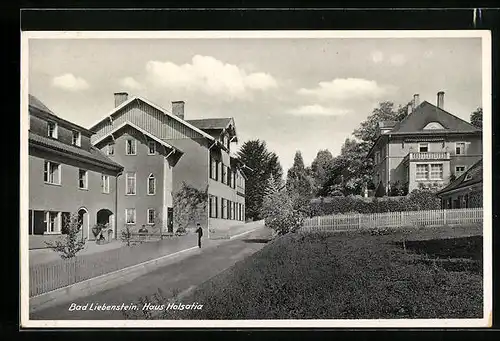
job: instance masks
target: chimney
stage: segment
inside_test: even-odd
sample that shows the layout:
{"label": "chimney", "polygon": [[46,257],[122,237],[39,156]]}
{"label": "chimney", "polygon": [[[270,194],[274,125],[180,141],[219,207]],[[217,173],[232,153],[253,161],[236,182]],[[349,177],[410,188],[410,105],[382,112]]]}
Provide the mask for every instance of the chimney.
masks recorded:
{"label": "chimney", "polygon": [[184,106],[185,102],[183,101],[173,101],[172,104],[172,114],[173,114],[181,119],[185,120],[184,119]]}
{"label": "chimney", "polygon": [[437,107],[441,109],[444,109],[444,93],[445,92],[441,91],[437,93]]}
{"label": "chimney", "polygon": [[128,93],[124,92],[116,92],[118,93],[114,93],[115,105],[115,107],[117,107],[123,103],[123,102],[127,101],[128,97]]}
{"label": "chimney", "polygon": [[419,94],[414,94],[413,99],[413,110],[420,104],[419,99]]}

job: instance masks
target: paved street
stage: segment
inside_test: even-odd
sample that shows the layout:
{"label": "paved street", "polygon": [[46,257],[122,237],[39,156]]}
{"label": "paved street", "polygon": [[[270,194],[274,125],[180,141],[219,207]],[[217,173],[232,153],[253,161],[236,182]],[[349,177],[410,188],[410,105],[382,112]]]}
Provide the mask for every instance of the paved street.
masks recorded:
{"label": "paved street", "polygon": [[[88,297],[75,300],[74,303],[81,305],[92,303],[116,305],[135,303],[141,297],[154,294],[160,288],[166,295],[174,290],[181,292],[187,289],[196,287],[207,280],[230,267],[239,261],[255,253],[266,245],[258,240],[270,236],[270,231],[266,228],[260,228],[255,231],[229,241],[221,242],[200,250],[175,263],[167,265],[123,285]],[[30,319],[56,320],[69,319],[103,320],[124,319],[122,311],[68,311],[71,301],[63,304],[30,314]]]}

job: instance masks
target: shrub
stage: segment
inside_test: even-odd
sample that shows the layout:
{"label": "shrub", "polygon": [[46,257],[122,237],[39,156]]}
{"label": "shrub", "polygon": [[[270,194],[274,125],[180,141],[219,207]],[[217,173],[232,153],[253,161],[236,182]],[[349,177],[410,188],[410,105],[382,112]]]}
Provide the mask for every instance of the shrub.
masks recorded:
{"label": "shrub", "polygon": [[208,186],[202,191],[194,187],[183,182],[181,187],[174,195],[174,204],[173,206],[175,223],[177,227],[177,231],[185,231],[190,224],[194,226],[196,222],[199,222],[206,213],[206,209],[208,198]]}
{"label": "shrub", "polygon": [[292,201],[285,191],[276,192],[268,194],[264,197],[263,206],[261,213],[265,220],[265,225],[268,227],[273,229],[277,235],[283,235],[290,232],[294,232],[302,226],[304,216],[299,210],[294,210]]}
{"label": "shrub", "polygon": [[433,210],[440,209],[441,207],[440,199],[436,196],[434,191],[426,189],[415,189],[409,194],[408,199],[412,206],[418,210]]}
{"label": "shrub", "polygon": [[69,221],[65,223],[64,229],[66,232],[66,234],[58,240],[51,242],[45,242],[48,247],[54,251],[59,253],[62,259],[67,259],[75,257],[77,253],[83,249],[85,245],[85,238],[80,238],[79,234],[81,226],[78,214],[74,213],[70,215]]}

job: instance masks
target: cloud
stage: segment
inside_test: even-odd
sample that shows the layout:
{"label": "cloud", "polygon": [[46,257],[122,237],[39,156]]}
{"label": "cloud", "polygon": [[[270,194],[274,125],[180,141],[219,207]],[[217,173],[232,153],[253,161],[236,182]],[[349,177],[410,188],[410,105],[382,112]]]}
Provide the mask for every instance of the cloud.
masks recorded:
{"label": "cloud", "polygon": [[315,105],[310,105],[302,106],[288,110],[288,113],[299,116],[339,116],[347,114],[352,111],[345,109],[328,108],[318,104],[313,104]]}
{"label": "cloud", "polygon": [[338,78],[328,82],[320,82],[317,87],[312,89],[302,88],[297,91],[301,95],[313,96],[321,100],[338,100],[361,99],[373,99],[378,98],[394,90],[394,88],[389,86],[381,86],[376,81],[356,78]]}
{"label": "cloud", "polygon": [[277,81],[270,74],[261,72],[249,73],[244,69],[232,64],[225,63],[210,56],[195,55],[190,63],[179,65],[171,62],[151,61],[147,62],[146,67],[148,78],[158,86],[166,87],[172,89],[182,89],[200,91],[210,95],[224,95],[227,99],[240,98],[246,98],[254,91],[263,91],[278,87]]}
{"label": "cloud", "polygon": [[120,85],[124,87],[129,89],[138,90],[143,88],[142,84],[141,84],[132,77],[125,77],[120,80]]}
{"label": "cloud", "polygon": [[383,61],[384,57],[382,52],[380,51],[373,51],[371,54],[372,61],[375,63],[379,63]]}
{"label": "cloud", "polygon": [[433,51],[431,50],[429,50],[424,53],[424,58],[431,58],[433,55]]}
{"label": "cloud", "polygon": [[66,90],[73,91],[84,90],[89,88],[89,85],[86,80],[80,77],[77,77],[70,73],[69,73],[59,76],[53,78],[52,82],[53,86]]}
{"label": "cloud", "polygon": [[390,57],[390,61],[393,65],[400,66],[405,64],[406,62],[406,58],[404,55],[400,54],[395,54]]}

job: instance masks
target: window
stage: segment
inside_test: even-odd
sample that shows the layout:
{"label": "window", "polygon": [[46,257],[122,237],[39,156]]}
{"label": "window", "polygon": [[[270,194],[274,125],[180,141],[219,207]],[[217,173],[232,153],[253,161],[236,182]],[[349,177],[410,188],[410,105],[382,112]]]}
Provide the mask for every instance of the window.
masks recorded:
{"label": "window", "polygon": [[135,224],[136,222],[136,212],[135,208],[127,208],[126,210],[125,208],[126,224]]}
{"label": "window", "polygon": [[155,209],[149,208],[147,211],[147,224],[150,225],[154,225],[155,223],[155,219],[156,215],[155,213]]}
{"label": "window", "polygon": [[229,148],[229,139],[227,135],[225,134],[224,133],[223,139],[223,143],[225,147]]}
{"label": "window", "polygon": [[148,144],[148,155],[155,155],[156,151],[156,145],[155,141],[149,141]]}
{"label": "window", "polygon": [[101,177],[101,184],[102,192],[105,193],[109,193],[109,176],[107,175],[102,174]]}
{"label": "window", "polygon": [[227,166],[223,164],[222,167],[222,183],[226,184],[227,178]]}
{"label": "window", "polygon": [[60,164],[48,161],[44,161],[44,181],[47,183],[56,184],[60,184],[61,182],[61,168]]}
{"label": "window", "polygon": [[429,152],[429,144],[427,143],[419,143],[419,152]]}
{"label": "window", "polygon": [[115,147],[114,142],[110,142],[109,144],[108,142],[107,149],[107,155],[114,155],[114,151]]}
{"label": "window", "polygon": [[45,233],[51,234],[52,233],[60,233],[60,212],[47,211],[45,214],[45,222],[44,220],[45,226]]}
{"label": "window", "polygon": [[148,195],[155,195],[155,189],[156,183],[155,178],[153,174],[150,174],[147,180],[148,184]]}
{"label": "window", "polygon": [[226,184],[231,187],[232,187],[232,171],[228,166],[227,169],[227,179]]}
{"label": "window", "polygon": [[431,164],[430,167],[430,178],[435,180],[439,180],[443,179],[443,165],[441,164]]}
{"label": "window", "polygon": [[231,212],[232,202],[228,200],[226,200],[226,211],[227,209],[226,215],[226,219],[231,219]]}
{"label": "window", "polygon": [[126,155],[136,155],[136,140],[132,139],[127,139],[126,142]]}
{"label": "window", "polygon": [[221,218],[226,219],[227,219],[227,211],[228,209],[227,204],[227,200],[223,198],[222,197],[221,213]]}
{"label": "window", "polygon": [[78,178],[79,188],[82,189],[88,189],[88,172],[85,170],[80,169],[79,172],[79,180]]}
{"label": "window", "polygon": [[210,178],[217,180],[217,161],[212,157],[211,159]]}
{"label": "window", "polygon": [[423,129],[425,130],[436,129],[440,130],[441,129],[446,129],[438,122],[429,122]]}
{"label": "window", "polygon": [[468,181],[472,179],[472,175],[471,174],[467,174],[464,179],[464,181]]}
{"label": "window", "polygon": [[374,157],[375,161],[374,159],[376,166],[380,161],[380,152],[378,151],[376,152],[375,153],[375,159]]}
{"label": "window", "polygon": [[465,166],[455,166],[455,175],[456,177],[460,177],[465,171]]}
{"label": "window", "polygon": [[72,133],[72,144],[76,146],[81,146],[81,133],[78,131],[74,130]]}
{"label": "window", "polygon": [[416,178],[417,180],[421,180],[428,179],[428,165],[424,164],[417,164],[416,167]]}
{"label": "window", "polygon": [[48,121],[48,136],[52,138],[57,139],[58,137],[57,123],[56,123],[52,121]]}
{"label": "window", "polygon": [[237,174],[235,169],[232,174],[233,178],[232,179],[232,188],[236,188]]}
{"label": "window", "polygon": [[126,194],[129,195],[135,195],[136,193],[136,174],[133,172],[128,172],[126,175]]}
{"label": "window", "polygon": [[456,142],[455,147],[455,151],[456,155],[464,155],[465,153],[465,142]]}
{"label": "window", "polygon": [[213,218],[217,218],[217,204],[218,198],[214,196],[210,196],[209,201],[209,206],[210,217]]}

